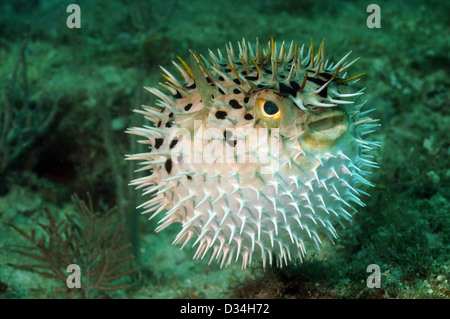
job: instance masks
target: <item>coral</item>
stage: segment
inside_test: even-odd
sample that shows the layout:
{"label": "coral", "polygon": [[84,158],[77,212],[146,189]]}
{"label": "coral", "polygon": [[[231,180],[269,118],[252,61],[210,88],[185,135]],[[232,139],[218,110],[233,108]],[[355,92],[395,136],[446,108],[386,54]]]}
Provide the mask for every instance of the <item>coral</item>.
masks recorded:
{"label": "coral", "polygon": [[32,245],[10,245],[11,251],[29,258],[34,262],[18,265],[11,265],[18,269],[28,270],[39,274],[44,277],[60,280],[65,283],[69,275],[66,271],[68,265],[73,264],[79,265],[81,269],[81,297],[88,298],[101,296],[106,292],[130,287],[123,282],[125,277],[136,271],[129,268],[127,262],[134,257],[127,252],[131,245],[122,243],[121,228],[117,223],[113,208],[102,215],[95,213],[90,195],[87,204],[75,195],[72,200],[78,215],[73,218],[68,214],[64,215],[61,221],[57,221],[49,209],[43,208],[49,224],[36,223],[43,232],[39,235],[37,229],[33,229],[29,235],[24,230],[14,225],[8,224]]}

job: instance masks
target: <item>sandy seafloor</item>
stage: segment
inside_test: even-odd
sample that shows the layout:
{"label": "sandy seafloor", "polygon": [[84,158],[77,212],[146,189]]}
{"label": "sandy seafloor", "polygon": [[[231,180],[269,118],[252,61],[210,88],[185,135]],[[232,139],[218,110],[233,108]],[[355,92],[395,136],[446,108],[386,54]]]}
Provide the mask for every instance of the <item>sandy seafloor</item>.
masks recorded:
{"label": "sandy seafloor", "polygon": [[[65,288],[65,283],[13,266],[33,263],[29,259],[10,251],[9,244],[25,244],[24,240],[7,223],[13,224],[29,232],[39,222],[45,222],[43,207],[47,207],[59,219],[63,213],[75,214],[69,197],[76,192],[83,199],[89,191],[99,212],[118,204],[126,212],[125,233],[134,243],[136,273],[124,279],[133,288],[94,293],[90,297],[115,298],[449,298],[450,168],[450,106],[449,79],[450,53],[449,3],[444,1],[378,1],[381,11],[381,28],[368,28],[366,24],[368,1],[163,1],[72,1],[79,4],[82,12],[82,29],[67,29],[67,2],[55,0],[0,2],[0,108],[6,109],[6,97],[13,108],[17,122],[11,135],[24,136],[10,148],[19,154],[4,165],[0,174],[0,298],[79,298],[78,294]],[[373,181],[377,185],[364,200],[367,206],[359,210],[354,223],[340,232],[341,237],[334,246],[326,241],[321,253],[311,253],[303,264],[277,269],[254,263],[252,268],[242,271],[237,263],[224,270],[214,263],[191,259],[195,250],[188,247],[182,251],[170,244],[178,231],[175,225],[157,235],[154,231],[157,221],[148,222],[134,207],[142,201],[136,191],[126,185],[132,176],[130,163],[123,160],[123,155],[136,151],[136,144],[123,131],[139,121],[131,110],[142,104],[151,104],[155,99],[141,87],[156,85],[161,79],[159,65],[167,65],[178,56],[187,58],[189,48],[207,55],[207,49],[224,48],[224,44],[244,39],[265,43],[272,37],[278,42],[319,43],[324,37],[328,56],[336,60],[352,49],[352,57],[362,57],[352,68],[352,74],[367,73],[357,85],[367,88],[364,97],[383,126],[370,137],[383,143],[376,156],[381,168],[375,171]],[[382,272],[381,289],[368,289],[365,284],[366,266],[378,263]],[[55,109],[51,123],[44,122]],[[32,128],[27,133],[23,128],[26,124]]]}

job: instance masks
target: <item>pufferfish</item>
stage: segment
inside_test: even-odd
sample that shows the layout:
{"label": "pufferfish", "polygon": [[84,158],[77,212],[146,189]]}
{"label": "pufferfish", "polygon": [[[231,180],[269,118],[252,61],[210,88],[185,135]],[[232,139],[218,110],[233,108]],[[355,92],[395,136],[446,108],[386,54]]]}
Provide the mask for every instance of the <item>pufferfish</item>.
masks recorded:
{"label": "pufferfish", "polygon": [[284,41],[279,48],[272,38],[264,49],[256,42],[255,48],[244,39],[238,43],[238,50],[229,42],[224,53],[209,51],[209,59],[191,50],[189,64],[178,57],[180,63],[172,62],[181,75],[177,77],[162,67],[165,83],[159,83],[161,88],[145,88],[158,97],[155,105],[136,110],[149,121],[149,125],[131,128],[126,132],[144,137],[139,142],[148,146],[146,153],[128,155],[127,159],[139,161],[147,175],[129,183],[140,188],[148,199],[138,207],[154,216],[162,216],[155,231],[160,231],[174,223],[182,224],[173,244],[181,244],[181,250],[188,242],[197,248],[193,258],[214,260],[226,268],[233,262],[241,262],[243,269],[250,266],[253,260],[261,262],[263,266],[276,264],[281,267],[297,260],[304,261],[308,249],[320,249],[323,239],[328,238],[333,242],[338,236],[335,226],[351,222],[357,206],[365,206],[360,197],[367,194],[364,189],[374,185],[369,181],[373,168],[378,167],[371,152],[381,144],[364,138],[379,126],[376,120],[368,116],[374,109],[362,111],[363,103],[354,103],[364,90],[354,90],[352,86],[362,74],[347,77],[345,72],[357,59],[346,63],[351,51],[338,62],[333,63],[325,59],[323,40],[315,53],[312,40],[309,50],[292,42],[286,46]]}

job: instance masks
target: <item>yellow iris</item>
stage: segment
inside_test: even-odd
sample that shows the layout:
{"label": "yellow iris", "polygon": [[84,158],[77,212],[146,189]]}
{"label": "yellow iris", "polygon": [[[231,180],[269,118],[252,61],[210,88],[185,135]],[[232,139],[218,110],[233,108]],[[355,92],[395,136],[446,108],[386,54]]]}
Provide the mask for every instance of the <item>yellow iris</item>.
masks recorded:
{"label": "yellow iris", "polygon": [[257,102],[259,106],[261,114],[264,118],[271,120],[276,120],[280,119],[281,115],[281,110],[277,104],[275,102],[261,98],[260,97]]}

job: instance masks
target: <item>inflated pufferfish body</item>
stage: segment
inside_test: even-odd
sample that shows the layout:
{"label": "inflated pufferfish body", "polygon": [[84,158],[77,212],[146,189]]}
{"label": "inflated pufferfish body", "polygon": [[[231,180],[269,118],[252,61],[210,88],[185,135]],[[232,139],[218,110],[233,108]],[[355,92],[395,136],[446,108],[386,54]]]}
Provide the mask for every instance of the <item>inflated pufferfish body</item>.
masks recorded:
{"label": "inflated pufferfish body", "polygon": [[291,43],[289,48],[282,44],[280,50],[272,39],[265,49],[261,49],[257,41],[255,52],[245,40],[238,44],[239,52],[230,44],[226,48],[226,54],[209,52],[210,60],[192,51],[189,65],[180,58],[181,64],[173,63],[181,74],[180,80],[163,68],[167,82],[160,84],[167,92],[154,88],[146,88],[159,98],[155,106],[145,106],[137,112],[142,114],[155,125],[128,129],[130,133],[145,137],[139,142],[150,145],[147,153],[129,155],[129,159],[142,161],[141,171],[148,171],[149,175],[135,180],[130,183],[144,189],[143,195],[152,197],[140,206],[153,216],[163,215],[156,230],[160,231],[176,221],[183,225],[173,244],[185,245],[192,240],[197,249],[194,258],[203,258],[208,254],[210,261],[216,259],[222,266],[240,260],[244,269],[255,259],[262,259],[263,265],[275,263],[280,266],[296,258],[303,260],[310,243],[320,249],[322,233],[333,241],[337,236],[335,225],[351,221],[356,205],[365,206],[360,198],[364,193],[363,186],[372,184],[366,179],[370,172],[369,168],[377,166],[369,152],[380,144],[362,138],[380,124],[366,115],[373,110],[361,111],[363,104],[353,103],[363,90],[354,92],[350,86],[361,76],[345,77],[345,71],[357,60],[345,62],[350,53],[335,63],[325,62],[323,41],[315,54],[312,41],[308,51]]}

